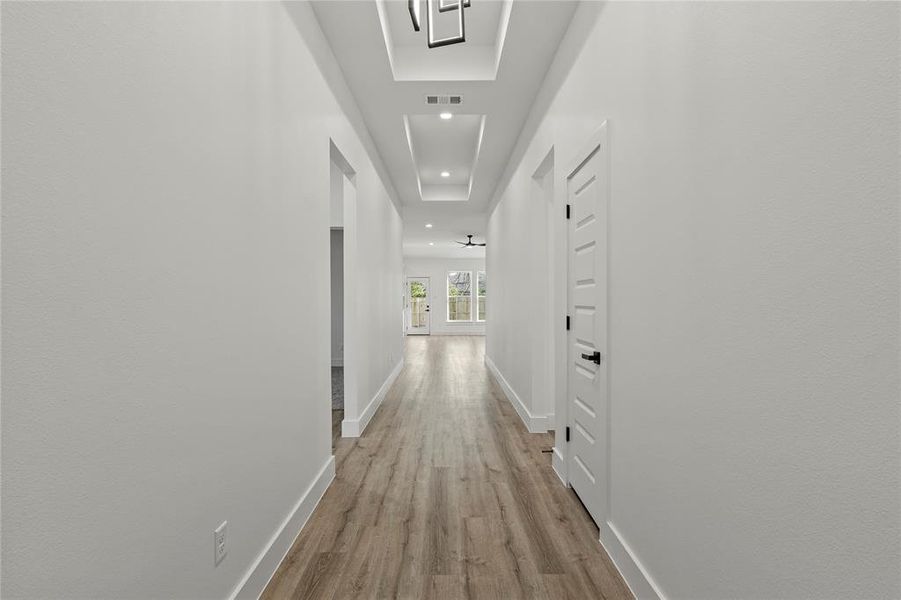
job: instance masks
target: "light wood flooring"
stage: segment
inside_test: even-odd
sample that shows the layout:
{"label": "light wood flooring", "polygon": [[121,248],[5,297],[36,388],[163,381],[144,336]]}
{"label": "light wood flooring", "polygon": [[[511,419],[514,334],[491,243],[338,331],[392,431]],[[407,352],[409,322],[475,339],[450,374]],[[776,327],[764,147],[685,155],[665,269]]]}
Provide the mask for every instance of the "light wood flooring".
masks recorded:
{"label": "light wood flooring", "polygon": [[509,600],[520,598],[618,599],[632,597],[598,541],[598,531],[571,490],[564,487],[551,468],[552,434],[530,434],[492,379],[484,364],[484,337],[406,337],[405,368],[361,438],[336,440],[337,475],[263,595],[264,599],[392,598],[411,599],[487,598]]}

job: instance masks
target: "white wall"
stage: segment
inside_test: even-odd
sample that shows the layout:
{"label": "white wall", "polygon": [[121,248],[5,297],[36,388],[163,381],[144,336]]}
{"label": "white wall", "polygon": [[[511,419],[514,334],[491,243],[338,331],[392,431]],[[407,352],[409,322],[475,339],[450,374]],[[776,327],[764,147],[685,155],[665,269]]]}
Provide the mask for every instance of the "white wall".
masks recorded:
{"label": "white wall", "polygon": [[529,178],[552,146],[555,152],[557,215],[562,215],[563,169],[602,121],[610,120],[610,304],[611,482],[607,547],[628,548],[664,596],[676,598],[883,598],[901,596],[899,502],[899,4],[765,3],[585,3],[578,11],[509,170],[489,225],[487,262],[496,283],[488,329],[488,355],[517,389],[529,388],[522,355],[532,332],[521,327],[515,280],[529,272],[522,232],[538,208],[529,202]]}
{"label": "white wall", "polygon": [[[429,277],[431,286],[431,320],[430,325],[432,335],[485,335],[485,322],[447,322],[447,272],[452,271],[471,271],[473,275],[473,289],[475,289],[478,271],[485,271],[485,258],[469,259],[447,258],[422,258],[404,257],[404,277]],[[487,280],[486,293],[486,312],[490,311],[492,288],[491,273],[486,273]]]}
{"label": "white wall", "polygon": [[[365,368],[368,394],[400,355],[401,222],[367,150],[372,142],[351,125],[359,122],[308,4],[302,3],[2,3],[3,166],[2,579],[4,598],[223,598],[232,593],[261,557],[244,593],[257,593],[329,478],[331,463],[328,293],[310,293],[329,289],[329,138],[343,151],[357,171],[358,211],[373,229],[361,235],[373,272],[369,285],[376,307],[361,335],[363,353],[381,357]],[[212,529],[229,520],[229,552],[218,568],[213,566]]]}
{"label": "white wall", "polygon": [[[530,431],[539,432],[554,428],[555,414],[552,367],[549,363],[554,352],[550,329],[553,323],[559,328],[564,326],[563,314],[551,316],[553,272],[551,262],[552,248],[548,221],[551,213],[552,182],[533,175],[543,161],[539,159],[533,166],[530,173],[511,182],[506,195],[516,200],[500,203],[491,215],[488,226],[487,267],[495,276],[495,297],[492,302],[499,310],[487,324],[488,365],[500,379],[507,395]],[[543,186],[551,189],[547,194]],[[490,247],[496,244],[499,250]]]}
{"label": "white wall", "polygon": [[[398,375],[403,359],[403,286],[402,219],[386,196],[380,204],[365,200],[382,187],[375,172],[364,170],[356,173],[352,190],[345,185],[344,223],[345,249],[345,307],[350,306],[351,315],[345,312],[345,344],[343,356],[345,367],[345,417],[342,427],[342,435],[352,437],[360,436],[383,399],[390,383]],[[346,201],[349,196],[355,198],[352,211]]]}

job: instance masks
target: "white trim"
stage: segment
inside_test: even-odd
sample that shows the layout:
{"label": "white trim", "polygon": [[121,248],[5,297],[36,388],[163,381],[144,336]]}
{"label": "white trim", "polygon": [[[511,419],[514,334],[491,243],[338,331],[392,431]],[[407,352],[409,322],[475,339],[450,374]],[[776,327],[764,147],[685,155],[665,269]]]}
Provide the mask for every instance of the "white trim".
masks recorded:
{"label": "white trim", "polygon": [[547,414],[542,416],[531,415],[532,428],[530,428],[530,432],[535,433],[546,433],[554,428],[554,414]]}
{"label": "white trim", "polygon": [[556,349],[558,345],[558,334],[563,318],[558,319],[554,314],[556,298],[564,291],[556,288],[558,274],[554,264],[555,253],[554,184],[554,150],[552,146],[534,171],[529,182],[529,198],[533,206],[543,206],[544,217],[533,221],[531,235],[547,243],[546,248],[540,243],[531,246],[528,259],[533,263],[538,282],[544,279],[545,285],[536,286],[546,290],[546,295],[539,294],[530,298],[535,302],[533,324],[536,335],[532,335],[531,352],[531,396],[535,406],[551,412],[556,412],[556,400],[565,396],[557,390],[556,367]]}
{"label": "white trim", "polygon": [[437,336],[480,336],[485,337],[485,331],[443,331],[441,332],[434,332],[430,335]]}
{"label": "white trim", "polygon": [[457,327],[462,326],[466,326],[481,327],[485,326],[486,321],[445,321],[444,324],[449,326],[453,326]]}
{"label": "white trim", "polygon": [[[417,188],[421,201],[423,197],[421,180],[419,175],[420,171],[418,166],[416,154],[415,150],[413,146],[412,137],[408,115],[404,113],[403,117],[404,129],[408,147],[410,151],[411,160],[416,174]],[[381,6],[385,0],[376,0],[377,6]],[[391,57],[391,52],[389,49],[389,61]],[[383,30],[387,31],[384,27]]]}
{"label": "white trim", "polygon": [[530,433],[542,433],[547,432],[550,425],[552,428],[554,421],[554,415],[533,415],[525,405],[503,376],[493,361],[487,355],[485,358],[485,364],[520,417]]}
{"label": "white trim", "polygon": [[342,437],[359,437],[363,432],[384,399],[388,391],[402,370],[404,363],[402,358],[385,380],[367,406],[361,413],[359,419],[344,419],[342,422]]}
{"label": "white trim", "polygon": [[552,468],[565,487],[569,487],[567,479],[566,460],[562,452],[556,447],[553,447],[552,462]]}
{"label": "white trim", "polygon": [[608,519],[602,527],[599,541],[624,580],[635,598],[639,600],[665,600],[665,596],[629,546],[622,537],[614,525]]}
{"label": "white trim", "polygon": [[[474,175],[482,147],[487,115],[482,115],[480,122],[479,131],[476,148],[470,170],[470,175],[467,190],[467,201],[471,200],[471,194],[474,181]],[[495,73],[497,73],[497,69],[495,67]],[[417,176],[419,172],[417,169]]]}
{"label": "white trim", "polygon": [[340,186],[344,228],[343,243],[343,347],[342,355],[344,371],[344,417],[357,417],[360,413],[359,381],[358,371],[360,360],[358,345],[360,318],[357,308],[357,291],[359,282],[357,233],[359,230],[357,220],[357,191],[355,186],[356,174],[352,167],[340,150],[330,137],[329,144],[329,155],[331,163],[343,173]]}
{"label": "white trim", "polygon": [[479,298],[483,297],[479,295],[479,274],[484,274],[486,283],[486,295],[484,296],[486,299],[486,313],[487,311],[487,269],[475,271],[476,279],[476,284],[473,293],[474,304],[473,319],[473,323],[480,324],[485,324],[487,319],[478,319],[479,305]]}
{"label": "white trim", "polygon": [[285,557],[329,486],[335,477],[335,456],[330,456],[309,486],[300,497],[293,508],[286,517],[229,596],[230,600],[259,598]]}
{"label": "white trim", "polygon": [[496,41],[496,53],[494,69],[495,76],[494,78],[496,81],[504,46],[513,4],[513,0],[503,0],[503,5],[501,15],[499,22],[499,29]]}

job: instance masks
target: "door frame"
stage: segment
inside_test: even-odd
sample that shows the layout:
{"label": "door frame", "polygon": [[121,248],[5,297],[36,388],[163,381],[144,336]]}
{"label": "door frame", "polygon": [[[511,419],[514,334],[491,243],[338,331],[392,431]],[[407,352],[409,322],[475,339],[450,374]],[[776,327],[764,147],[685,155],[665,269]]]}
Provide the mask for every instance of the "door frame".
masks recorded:
{"label": "door frame", "polygon": [[[607,354],[604,361],[607,370],[606,391],[606,430],[605,434],[606,454],[606,464],[604,485],[605,503],[605,514],[599,516],[601,521],[597,523],[602,532],[610,517],[611,436],[611,356],[613,352],[610,342],[610,291],[611,287],[610,266],[610,158],[608,128],[608,121],[604,120],[601,124],[566,164],[566,168],[561,171],[562,202],[564,209],[568,201],[568,182],[585,162],[596,152],[600,153],[601,174],[604,179],[601,188],[606,197],[605,208],[607,212],[607,226],[605,243],[607,247],[607,284],[606,288],[607,302]],[[570,450],[565,438],[565,427],[572,427],[569,406],[570,387],[569,374],[570,331],[566,331],[564,348],[557,350],[563,353],[566,366],[562,374],[565,392],[563,402],[559,403],[557,408],[560,412],[557,417],[558,429],[555,433],[555,444],[553,460],[553,468],[567,487],[572,487],[569,476]],[[565,309],[568,313],[571,299],[569,291],[570,267],[568,252],[570,241],[570,233],[564,211],[563,215],[565,232],[562,238],[563,253],[565,258],[566,279],[564,285]]]}
{"label": "door frame", "polygon": [[[359,357],[357,348],[360,325],[357,314],[358,292],[357,278],[358,258],[357,235],[358,230],[356,172],[348,160],[332,138],[329,138],[329,171],[330,211],[339,209],[340,221],[344,232],[343,239],[343,288],[344,292],[343,315],[344,337],[343,341],[344,393],[344,418],[342,422],[342,437],[357,437],[353,429],[359,417],[358,368]],[[328,376],[329,386],[329,403],[331,396],[331,378]],[[330,214],[330,225],[335,225]]]}
{"label": "door frame", "polygon": [[[406,276],[405,281],[405,297],[407,304],[407,309],[405,312],[405,335],[430,335],[431,325],[431,282],[429,276]],[[427,311],[429,314],[427,331],[423,332],[412,332],[410,325],[412,318],[410,287],[410,280],[426,280],[427,297]]]}
{"label": "door frame", "polygon": [[537,299],[541,303],[535,313],[543,316],[534,323],[540,335],[534,336],[532,345],[531,388],[533,403],[532,425],[540,425],[535,431],[555,430],[556,404],[554,399],[558,396],[556,350],[560,343],[561,329],[559,325],[565,317],[566,306],[558,306],[560,281],[566,286],[565,279],[558,279],[565,271],[565,265],[559,262],[566,257],[557,250],[561,234],[558,230],[557,208],[555,191],[556,179],[555,148],[552,144],[545,153],[530,177],[529,204],[536,217],[530,224],[530,234],[539,240],[546,240],[546,245],[534,244],[530,250],[532,263],[547,295]]}

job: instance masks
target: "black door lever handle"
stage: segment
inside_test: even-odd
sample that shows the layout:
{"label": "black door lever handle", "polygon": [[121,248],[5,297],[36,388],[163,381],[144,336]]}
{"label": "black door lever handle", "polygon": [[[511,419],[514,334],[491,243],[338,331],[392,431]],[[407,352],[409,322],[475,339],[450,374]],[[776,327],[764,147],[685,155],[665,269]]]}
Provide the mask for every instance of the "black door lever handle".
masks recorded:
{"label": "black door lever handle", "polygon": [[601,353],[598,351],[596,351],[592,354],[580,354],[583,359],[591,361],[599,365],[601,362]]}

